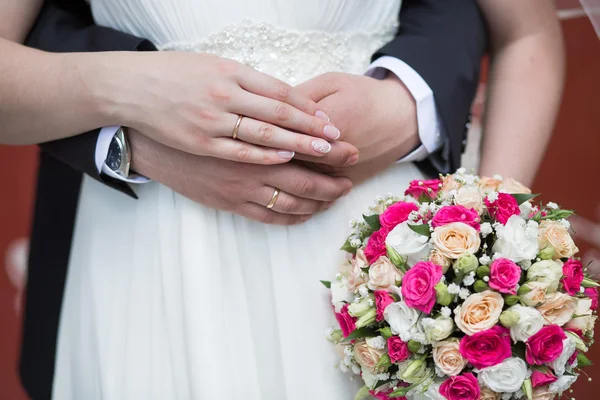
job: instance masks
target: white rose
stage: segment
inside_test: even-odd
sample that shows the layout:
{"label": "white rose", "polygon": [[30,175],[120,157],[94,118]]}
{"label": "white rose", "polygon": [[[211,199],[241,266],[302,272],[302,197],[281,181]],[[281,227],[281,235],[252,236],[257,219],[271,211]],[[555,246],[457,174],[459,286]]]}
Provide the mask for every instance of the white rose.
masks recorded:
{"label": "white rose", "polygon": [[538,246],[537,238],[527,234],[526,229],[527,225],[526,221],[518,216],[514,215],[508,219],[506,224],[501,231],[497,240],[492,249],[493,253],[500,253],[502,257],[507,258],[515,262],[533,259],[537,256]]}
{"label": "white rose", "polygon": [[550,383],[549,389],[551,392],[558,393],[562,393],[571,387],[573,383],[577,380],[578,376],[574,375],[564,375],[560,377],[559,376],[558,380],[551,384]]}
{"label": "white rose", "polygon": [[437,381],[430,384],[427,390],[423,395],[424,396],[428,399],[433,400],[446,400],[446,398],[440,394],[440,388],[441,384],[445,381],[441,380]]}
{"label": "white rose", "polygon": [[458,191],[455,197],[455,203],[459,205],[463,206],[469,209],[473,208],[481,215],[483,208],[483,197],[480,188],[475,186],[462,186]]}
{"label": "white rose", "polygon": [[557,376],[562,376],[565,372],[567,362],[576,350],[576,343],[568,334],[567,338],[563,340],[563,350],[560,356],[555,360],[548,365],[554,370],[554,371]]}
{"label": "white rose", "polygon": [[527,201],[526,201],[519,206],[520,212],[520,217],[524,219],[529,219],[529,215],[532,213],[533,209],[531,202]]}
{"label": "white rose", "polygon": [[407,342],[412,339],[425,344],[426,343],[424,331],[420,320],[421,312],[417,310],[407,306],[405,302],[401,301],[387,306],[384,312],[384,318],[389,325],[393,334],[400,336],[401,340]]}
{"label": "white rose", "polygon": [[534,308],[522,306],[523,305],[516,304],[507,310],[515,311],[519,316],[519,320],[515,325],[510,328],[510,335],[514,342],[520,341],[524,342],[539,331],[544,325],[545,320],[539,311]]}
{"label": "white rose", "polygon": [[551,293],[556,291],[563,275],[562,262],[557,260],[542,260],[531,265],[531,266],[527,271],[527,280],[541,282],[548,284],[547,291]]}
{"label": "white rose", "polygon": [[361,373],[362,371],[361,377],[363,380],[366,386],[370,389],[374,389],[374,388],[378,382],[378,380],[372,372],[365,368],[362,368]]}
{"label": "white rose", "polygon": [[428,324],[423,323],[423,327],[427,341],[434,342],[443,340],[450,336],[454,329],[454,324],[453,319],[448,317],[440,316],[439,318],[431,319],[432,323]]}
{"label": "white rose", "polygon": [[579,298],[577,302],[577,307],[575,311],[576,316],[565,325],[566,328],[571,328],[581,330],[585,334],[593,330],[597,317],[593,315],[591,308],[592,300],[588,298]]}
{"label": "white rose", "polygon": [[500,393],[512,393],[518,391],[523,383],[529,376],[527,365],[522,359],[515,357],[511,357],[499,364],[489,367],[480,370],[478,374],[479,383],[486,386],[495,392]]}
{"label": "white rose", "polygon": [[431,247],[428,237],[414,232],[408,225],[407,221],[396,226],[388,235],[386,239],[386,246],[392,247],[399,254],[407,259],[407,265],[412,266],[418,262],[428,258]]}
{"label": "white rose", "polygon": [[338,280],[332,281],[330,286],[332,297],[332,304],[335,308],[335,310],[338,314],[340,312],[345,303],[349,303],[353,301],[354,297],[352,293],[348,290],[347,286],[342,281]]}

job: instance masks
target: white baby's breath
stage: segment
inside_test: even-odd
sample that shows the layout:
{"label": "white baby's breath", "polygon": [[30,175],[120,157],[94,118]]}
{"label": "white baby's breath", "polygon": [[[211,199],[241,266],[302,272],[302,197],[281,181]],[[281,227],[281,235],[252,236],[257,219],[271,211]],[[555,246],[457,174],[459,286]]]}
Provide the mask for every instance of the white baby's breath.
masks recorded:
{"label": "white baby's breath", "polygon": [[457,284],[453,283],[452,282],[449,286],[448,284],[448,292],[455,295],[459,293],[461,289]]}
{"label": "white baby's breath", "polygon": [[554,209],[558,209],[559,207],[557,203],[552,202],[548,202],[547,205],[548,208]]}
{"label": "white baby's breath", "polygon": [[452,311],[449,307],[445,306],[441,308],[441,315],[447,318],[451,316],[452,312]]}
{"label": "white baby's breath", "polygon": [[469,296],[471,294],[469,290],[466,288],[462,288],[459,292],[458,296],[463,300],[466,300]]}
{"label": "white baby's breath", "polygon": [[489,192],[487,196],[487,200],[491,203],[494,203],[498,198],[498,192],[492,191],[490,192]]}
{"label": "white baby's breath", "polygon": [[491,263],[491,259],[487,254],[483,254],[479,259],[480,264],[484,266],[486,266],[490,264]]}
{"label": "white baby's breath", "polygon": [[480,230],[482,237],[486,237],[487,236],[493,232],[491,224],[489,222],[485,222],[480,225]]}

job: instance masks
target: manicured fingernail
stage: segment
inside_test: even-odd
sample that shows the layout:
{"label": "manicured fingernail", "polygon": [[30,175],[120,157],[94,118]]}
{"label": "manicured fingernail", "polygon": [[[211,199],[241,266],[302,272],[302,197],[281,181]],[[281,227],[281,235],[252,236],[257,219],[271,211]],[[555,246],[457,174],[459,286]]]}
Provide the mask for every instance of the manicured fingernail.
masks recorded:
{"label": "manicured fingernail", "polygon": [[295,152],[291,151],[285,151],[281,150],[283,151],[277,151],[277,154],[280,158],[289,160],[293,158],[295,154]]}
{"label": "manicured fingernail", "polygon": [[312,148],[317,152],[324,154],[328,153],[331,149],[331,144],[324,140],[320,139],[316,139],[312,141]]}
{"label": "manicured fingernail", "polygon": [[352,188],[349,188],[345,190],[342,194],[342,196],[344,196],[348,195],[351,191]]}
{"label": "manicured fingernail", "polygon": [[310,219],[311,219],[312,216],[310,215],[304,215],[306,216],[302,216],[300,219],[300,221],[304,222]]}
{"label": "manicured fingernail", "polygon": [[323,130],[323,133],[326,137],[330,139],[335,140],[339,138],[341,134],[339,129],[337,129],[334,125],[330,124],[326,124]]}
{"label": "manicured fingernail", "polygon": [[324,112],[320,110],[317,110],[315,114],[315,118],[316,117],[326,122],[329,122],[330,120],[329,116]]}
{"label": "manicured fingernail", "polygon": [[358,154],[353,154],[355,155],[350,156],[347,161],[346,164],[348,166],[356,164],[358,162],[359,158]]}

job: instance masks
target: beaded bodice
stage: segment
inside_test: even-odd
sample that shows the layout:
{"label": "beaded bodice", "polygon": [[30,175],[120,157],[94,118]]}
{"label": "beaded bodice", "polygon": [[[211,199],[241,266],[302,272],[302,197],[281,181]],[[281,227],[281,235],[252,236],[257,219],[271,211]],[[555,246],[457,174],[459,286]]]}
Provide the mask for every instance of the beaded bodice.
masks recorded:
{"label": "beaded bodice", "polygon": [[398,27],[398,18],[401,0],[171,0],[90,0],[96,23],[150,39],[162,50],[194,51],[209,53],[233,59],[292,84],[297,84],[323,73],[335,71],[362,74],[368,66],[371,56],[375,51],[394,37]]}

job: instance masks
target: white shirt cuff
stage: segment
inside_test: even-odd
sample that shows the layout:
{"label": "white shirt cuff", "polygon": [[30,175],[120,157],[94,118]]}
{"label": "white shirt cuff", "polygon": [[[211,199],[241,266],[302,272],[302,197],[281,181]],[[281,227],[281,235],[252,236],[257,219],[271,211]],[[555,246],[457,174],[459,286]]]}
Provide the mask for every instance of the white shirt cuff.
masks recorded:
{"label": "white shirt cuff", "polygon": [[405,85],[415,100],[417,111],[417,116],[418,132],[422,145],[411,153],[399,160],[399,162],[411,162],[424,160],[431,154],[441,148],[444,142],[442,135],[436,106],[433,93],[431,89],[420,75],[407,64],[395,57],[385,56],[378,59],[371,64],[367,70],[366,75],[379,79],[383,79],[388,71],[394,73]]}
{"label": "white shirt cuff", "polygon": [[132,174],[127,178],[122,177],[117,174],[108,167],[105,162],[107,158],[111,141],[118,130],[120,126],[109,126],[101,129],[96,144],[95,159],[95,163],[99,174],[103,174],[115,179],[130,183],[136,183],[136,184],[149,182],[151,180],[141,175]]}

